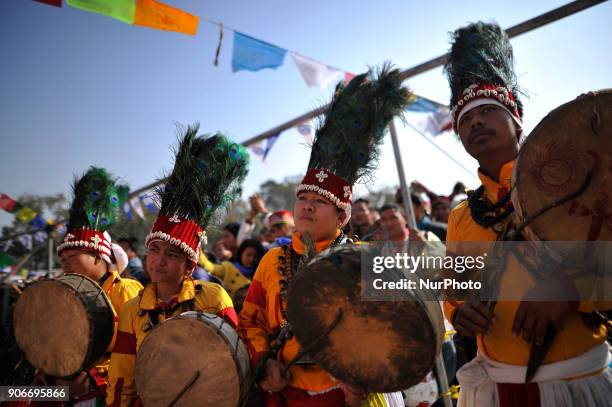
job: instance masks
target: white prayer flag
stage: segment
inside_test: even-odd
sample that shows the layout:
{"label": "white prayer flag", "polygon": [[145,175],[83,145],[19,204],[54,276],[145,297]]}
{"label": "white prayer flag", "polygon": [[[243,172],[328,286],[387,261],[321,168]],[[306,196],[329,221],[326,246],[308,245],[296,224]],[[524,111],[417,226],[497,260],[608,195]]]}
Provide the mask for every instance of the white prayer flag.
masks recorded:
{"label": "white prayer flag", "polygon": [[292,57],[308,87],[316,87],[325,88],[328,84],[336,79],[341,75],[345,73],[344,72],[319,62],[297,54],[291,53]]}
{"label": "white prayer flag", "polygon": [[138,196],[136,196],[131,199],[130,199],[129,203],[131,207],[134,211],[140,218],[144,220],[145,216]]}

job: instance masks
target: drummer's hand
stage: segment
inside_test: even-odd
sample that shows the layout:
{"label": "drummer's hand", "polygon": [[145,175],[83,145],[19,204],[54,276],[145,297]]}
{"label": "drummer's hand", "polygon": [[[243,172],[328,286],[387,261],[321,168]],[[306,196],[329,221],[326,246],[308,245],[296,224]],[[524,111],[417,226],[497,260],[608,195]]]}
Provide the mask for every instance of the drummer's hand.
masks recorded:
{"label": "drummer's hand", "polygon": [[460,305],[456,312],[453,324],[456,331],[463,336],[468,337],[472,337],[478,334],[488,334],[491,328],[496,321],[496,318],[493,312],[484,303],[476,301],[470,301]]}
{"label": "drummer's hand", "polygon": [[[533,339],[537,345],[542,345],[544,340],[547,326],[551,324],[554,329],[558,330],[562,329],[566,318],[569,313],[576,308],[579,302],[570,302],[568,300],[572,294],[567,292],[567,285],[562,281],[558,279],[550,279],[540,283],[528,291],[523,300],[520,304],[516,313],[512,329],[513,336],[518,337],[521,333],[524,340],[530,344]],[[535,301],[535,299],[561,299],[561,301]]]}
{"label": "drummer's hand", "polygon": [[351,407],[360,407],[363,403],[367,397],[366,393],[343,382],[339,382],[339,386],[344,393],[346,402],[347,405]]}
{"label": "drummer's hand", "polygon": [[57,378],[55,380],[55,384],[59,386],[69,386],[69,393],[71,398],[80,396],[87,393],[89,390],[89,378],[86,371],[82,371],[77,377],[71,380],[65,380]]}
{"label": "drummer's hand", "polygon": [[266,367],[264,376],[263,380],[260,381],[259,385],[261,389],[269,393],[276,393],[281,391],[287,386],[290,379],[290,375],[288,371],[287,371],[285,376],[283,376],[282,371],[283,365],[278,361],[274,359],[268,359],[266,362]]}

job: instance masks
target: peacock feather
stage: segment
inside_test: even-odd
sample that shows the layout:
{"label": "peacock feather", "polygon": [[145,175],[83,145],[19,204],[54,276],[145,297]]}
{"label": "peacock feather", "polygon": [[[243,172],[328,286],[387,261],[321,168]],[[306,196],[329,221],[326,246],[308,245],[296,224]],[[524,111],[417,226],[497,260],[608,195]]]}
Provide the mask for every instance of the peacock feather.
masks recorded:
{"label": "peacock feather", "polygon": [[245,148],[219,133],[213,135],[198,136],[199,125],[195,124],[184,130],[179,129],[179,143],[176,153],[174,168],[165,182],[165,186],[156,191],[161,203],[160,214],[190,219],[204,229],[215,216],[240,196],[242,183],[248,172],[249,156]]}
{"label": "peacock feather", "polygon": [[308,169],[323,168],[337,175],[351,185],[361,178],[369,175],[376,168],[379,155],[379,147],[383,141],[386,127],[394,117],[402,114],[406,106],[413,102],[415,97],[402,83],[399,70],[393,69],[386,63],[376,74],[371,71],[354,77],[345,87],[341,82],[337,87],[331,103],[316,132],[309,163]]}
{"label": "peacock feather", "polygon": [[76,229],[84,227],[100,231],[107,230],[110,226],[116,222],[122,206],[127,199],[129,188],[127,185],[117,185],[117,179],[104,169],[92,166],[80,179],[76,180],[73,186],[74,198],[70,209],[69,220],[67,227],[69,229]]}
{"label": "peacock feather", "polygon": [[506,87],[510,87],[517,103],[519,114],[523,116],[523,107],[518,97],[520,91],[517,84],[517,80],[514,70],[514,63],[513,50],[506,32],[496,23],[476,22],[461,28],[451,34],[452,46],[444,69],[447,76],[451,90],[451,106],[455,105],[462,96],[462,92],[472,84],[482,85],[487,84],[502,85]]}

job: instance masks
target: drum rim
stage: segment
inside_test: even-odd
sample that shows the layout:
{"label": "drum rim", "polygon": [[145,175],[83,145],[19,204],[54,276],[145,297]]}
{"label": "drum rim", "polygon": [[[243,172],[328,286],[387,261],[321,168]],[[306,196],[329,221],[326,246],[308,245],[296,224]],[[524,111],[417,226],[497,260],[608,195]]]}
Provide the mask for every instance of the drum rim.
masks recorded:
{"label": "drum rim", "polygon": [[[96,281],[89,277],[78,273],[65,273],[55,278],[43,278],[30,285],[23,290],[24,294],[30,287],[36,286],[38,283],[49,282],[62,285],[69,288],[72,292],[77,294],[76,296],[80,301],[85,311],[89,324],[89,338],[93,338],[94,334],[94,322],[91,315],[87,310],[88,308],[83,295],[74,287],[61,280],[61,278],[66,276],[71,277],[77,276],[86,280],[98,287],[106,303],[114,313],[114,309],[110,300],[100,285]],[[87,348],[87,351],[80,367],[76,372],[67,376],[56,376],[63,379],[71,379],[75,377],[87,368],[88,361],[91,357],[93,345],[93,341],[89,340]],[[29,363],[33,365],[25,353],[20,349],[24,354]],[[21,297],[21,295],[15,304],[14,312]],[[13,314],[13,331],[14,329],[15,319]],[[111,337],[111,341],[115,334]]]}
{"label": "drum rim", "polygon": [[[511,201],[515,209],[516,219],[520,224],[525,218],[525,208],[521,204],[526,198],[523,191],[520,186],[519,170],[523,161],[521,151],[527,148],[537,141],[537,135],[541,133],[544,126],[549,125],[548,121],[563,113],[563,111],[574,104],[583,102],[590,98],[607,95],[608,97],[612,97],[612,88],[605,88],[582,93],[573,99],[556,107],[547,113],[532,130],[520,147],[512,173],[511,182]],[[532,226],[528,224],[524,229],[528,236],[529,240],[540,241],[541,237]],[[573,201],[564,204],[567,205]]]}
{"label": "drum rim", "polygon": [[[233,330],[236,334],[237,340],[236,352],[231,352],[232,357],[239,379],[240,390],[239,395],[239,402],[244,401],[251,386],[253,374],[250,362],[250,356],[244,342],[239,334],[237,329],[233,328],[226,320],[218,315],[202,311],[185,311],[165,320],[154,327],[147,333],[141,344],[140,348],[144,346],[151,334],[165,323],[175,320],[193,320],[204,321],[199,317],[204,316],[210,320],[221,319],[221,326],[227,326]],[[241,376],[241,369],[238,363],[239,359],[237,356],[240,346],[242,346],[246,359],[244,381]],[[232,345],[225,336],[220,334],[221,329],[217,329],[215,333],[227,344]],[[137,350],[136,363],[138,362],[138,352]]]}

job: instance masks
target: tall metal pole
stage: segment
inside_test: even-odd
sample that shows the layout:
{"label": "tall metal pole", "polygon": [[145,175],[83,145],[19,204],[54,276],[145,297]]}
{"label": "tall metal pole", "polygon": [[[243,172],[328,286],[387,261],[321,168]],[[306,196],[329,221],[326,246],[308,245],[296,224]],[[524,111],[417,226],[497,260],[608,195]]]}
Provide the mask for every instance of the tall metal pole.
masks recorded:
{"label": "tall metal pole", "polygon": [[[415,217],[411,198],[406,181],[399,143],[394,121],[392,120],[389,125],[389,131],[392,142],[393,149],[400,182],[400,187],[403,205],[407,218],[409,228],[413,230],[417,229]],[[442,395],[441,397],[443,401],[444,407],[452,407],[452,402],[448,380],[442,352],[435,356],[435,367],[436,375]]]}
{"label": "tall metal pole", "polygon": [[47,276],[49,277],[51,276],[51,272],[53,268],[53,250],[54,248],[52,235],[50,232],[48,239],[48,271]]}
{"label": "tall metal pole", "polygon": [[411,196],[409,192],[404,172],[404,168],[396,130],[394,120],[392,120],[389,125],[389,131],[391,139],[400,183],[400,188],[402,199],[402,201],[407,218],[409,228],[415,230],[417,225],[412,203]]}

